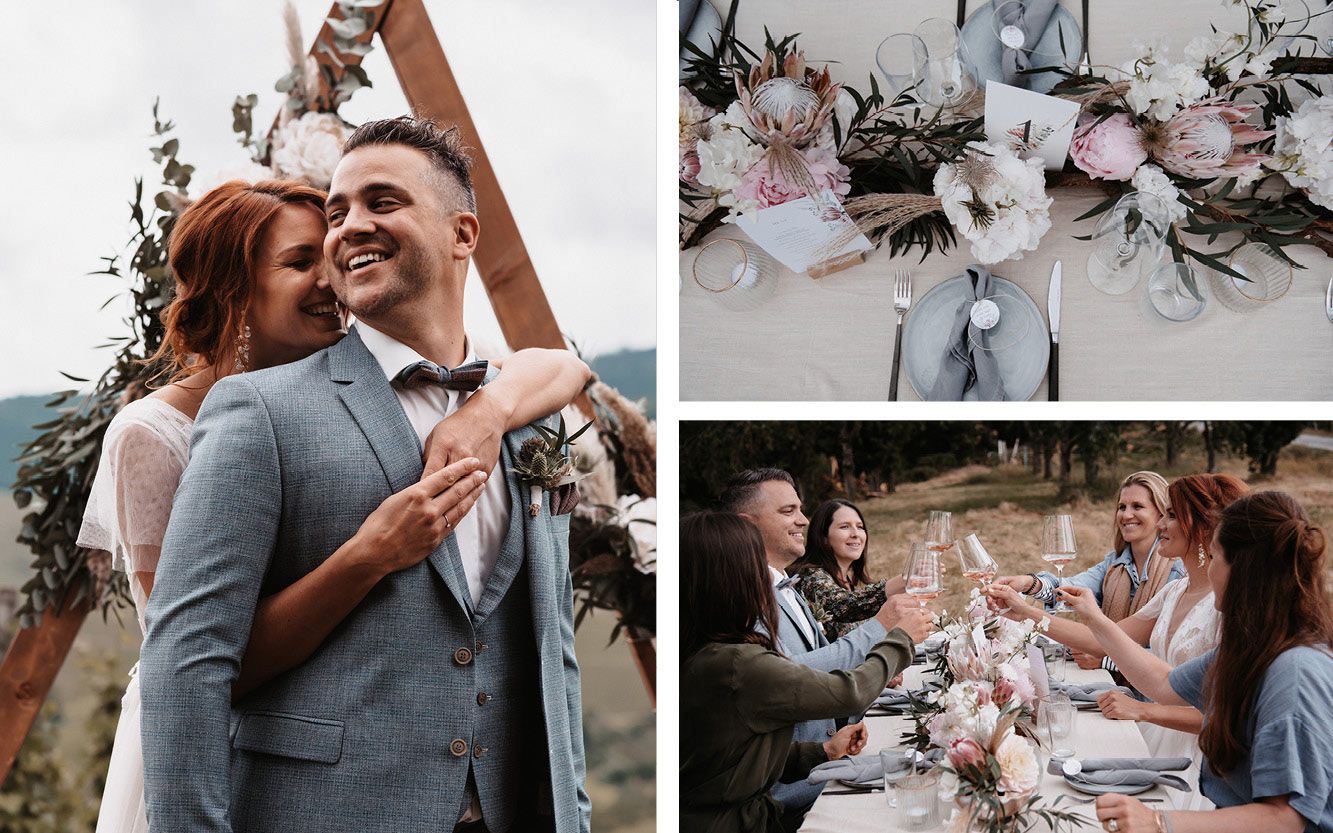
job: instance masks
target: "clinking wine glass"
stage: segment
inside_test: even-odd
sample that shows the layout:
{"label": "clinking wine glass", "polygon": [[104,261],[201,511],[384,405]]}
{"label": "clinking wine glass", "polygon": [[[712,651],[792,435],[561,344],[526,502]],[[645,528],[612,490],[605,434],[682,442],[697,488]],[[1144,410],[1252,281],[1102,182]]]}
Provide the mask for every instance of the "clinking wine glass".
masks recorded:
{"label": "clinking wine glass", "polygon": [[934,551],[940,553],[947,552],[954,542],[950,512],[937,510],[932,510],[927,521],[925,545]]}
{"label": "clinking wine glass", "polygon": [[927,601],[935,599],[942,591],[939,560],[939,554],[924,544],[914,544],[908,563],[906,573],[906,592],[919,601],[921,608],[925,609]]}
{"label": "clinking wine glass", "polygon": [[[983,587],[993,581],[998,572],[998,566],[974,533],[970,534],[957,542],[958,555],[963,576]],[[997,612],[1001,614],[1008,612],[1010,608],[1006,607]]]}
{"label": "clinking wine glass", "polygon": [[[1058,575],[1057,594],[1063,582],[1063,567],[1077,557],[1077,549],[1071,515],[1048,515],[1043,518],[1042,559],[1056,566]],[[1067,613],[1073,610],[1061,597],[1052,611],[1056,613]]]}
{"label": "clinking wine glass", "polygon": [[1161,261],[1165,248],[1164,241],[1170,226],[1170,216],[1162,199],[1138,190],[1121,198],[1099,221],[1093,237],[1094,248],[1087,262],[1088,279],[1099,291],[1113,296],[1130,292],[1142,276],[1151,275]]}

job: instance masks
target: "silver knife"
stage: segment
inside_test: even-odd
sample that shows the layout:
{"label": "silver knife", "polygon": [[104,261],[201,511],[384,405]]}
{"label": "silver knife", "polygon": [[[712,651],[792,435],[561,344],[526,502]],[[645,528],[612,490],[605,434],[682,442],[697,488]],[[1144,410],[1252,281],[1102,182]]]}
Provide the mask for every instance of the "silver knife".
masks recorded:
{"label": "silver knife", "polygon": [[1057,402],[1059,398],[1059,343],[1062,261],[1056,260],[1051,273],[1047,308],[1051,339],[1050,358],[1048,369],[1048,400]]}

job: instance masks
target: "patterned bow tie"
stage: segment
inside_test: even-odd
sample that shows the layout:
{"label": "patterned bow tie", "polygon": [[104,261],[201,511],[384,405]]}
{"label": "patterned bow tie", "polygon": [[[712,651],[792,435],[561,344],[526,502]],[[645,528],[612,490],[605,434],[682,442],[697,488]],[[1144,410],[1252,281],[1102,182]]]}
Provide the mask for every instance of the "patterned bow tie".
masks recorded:
{"label": "patterned bow tie", "polygon": [[484,379],[488,369],[488,362],[484,360],[469,362],[451,370],[424,360],[409,365],[401,370],[394,378],[394,384],[407,388],[418,388],[433,384],[438,384],[449,390],[464,391],[475,391]]}
{"label": "patterned bow tie", "polygon": [[778,582],[775,587],[779,591],[790,587],[794,587],[800,583],[801,578],[799,575],[785,578]]}

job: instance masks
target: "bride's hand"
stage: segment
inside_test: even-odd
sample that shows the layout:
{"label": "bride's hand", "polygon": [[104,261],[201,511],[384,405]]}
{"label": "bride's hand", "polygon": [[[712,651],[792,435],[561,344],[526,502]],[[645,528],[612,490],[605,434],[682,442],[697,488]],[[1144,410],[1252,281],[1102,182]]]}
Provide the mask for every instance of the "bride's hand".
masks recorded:
{"label": "bride's hand", "polygon": [[858,754],[863,750],[868,739],[868,733],[864,721],[843,727],[828,741],[822,744],[830,761],[839,759],[845,755],[854,756]]}
{"label": "bride's hand", "polygon": [[1010,585],[997,583],[986,586],[982,592],[987,598],[987,604],[990,610],[997,612],[1006,607],[1010,609],[1003,616],[1015,621],[1021,621],[1027,618],[1034,618],[1035,609],[1028,605],[1025,597]]}
{"label": "bride's hand", "polygon": [[351,542],[359,556],[359,561],[379,577],[414,565],[434,551],[471,508],[480,494],[488,476],[473,456],[453,463],[386,499],[364,521]]}
{"label": "bride's hand", "polygon": [[1066,586],[1060,588],[1058,592],[1064,599],[1080,616],[1085,624],[1090,624],[1092,619],[1103,615],[1093,591],[1087,588],[1076,586]]}
{"label": "bride's hand", "polygon": [[423,479],[453,463],[469,457],[478,459],[480,471],[493,472],[499,459],[503,437],[507,429],[506,423],[507,417],[492,401],[482,389],[470,396],[462,406],[439,422],[428,435],[425,445]]}

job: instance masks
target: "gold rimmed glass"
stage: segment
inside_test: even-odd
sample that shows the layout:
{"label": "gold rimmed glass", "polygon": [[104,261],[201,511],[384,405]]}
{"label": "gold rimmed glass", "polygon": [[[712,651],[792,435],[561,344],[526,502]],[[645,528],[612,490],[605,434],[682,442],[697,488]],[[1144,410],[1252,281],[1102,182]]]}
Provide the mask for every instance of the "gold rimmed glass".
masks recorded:
{"label": "gold rimmed glass", "polygon": [[756,245],[730,238],[718,238],[703,245],[695,258],[692,269],[693,279],[697,286],[718,298],[724,305],[738,309],[752,309],[761,305],[773,292],[778,272],[776,262]]}
{"label": "gold rimmed glass", "polygon": [[1259,243],[1248,243],[1238,248],[1227,261],[1228,267],[1250,279],[1245,281],[1228,274],[1210,270],[1209,283],[1218,302],[1232,311],[1246,313],[1262,309],[1284,296],[1292,286],[1293,274],[1292,267],[1267,245]]}

